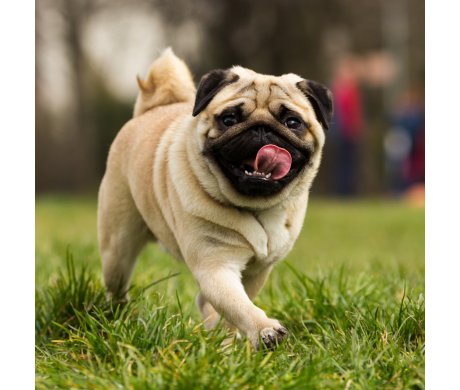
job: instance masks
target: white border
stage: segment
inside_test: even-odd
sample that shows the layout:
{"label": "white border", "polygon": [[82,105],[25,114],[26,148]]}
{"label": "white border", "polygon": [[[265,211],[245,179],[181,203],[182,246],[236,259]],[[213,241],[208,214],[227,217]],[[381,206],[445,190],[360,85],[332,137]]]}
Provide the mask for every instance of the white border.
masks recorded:
{"label": "white border", "polygon": [[426,2],[426,160],[426,305],[428,312],[426,323],[427,344],[426,389],[449,389],[458,386],[458,381],[460,339],[459,335],[460,319],[460,309],[457,305],[460,295],[460,254],[457,246],[460,240],[460,135],[459,80],[460,56],[456,41],[460,33],[458,16],[459,4],[455,2],[432,2]]}
{"label": "white border", "polygon": [[0,356],[0,375],[3,388],[34,388],[34,290],[35,258],[34,241],[35,147],[34,139],[35,117],[34,97],[35,59],[35,17],[34,12],[35,6],[33,1],[2,1],[0,5],[0,46],[1,50],[0,73],[0,109],[1,115],[0,168],[2,182],[0,203],[2,255],[0,270],[1,308],[0,334],[2,338],[2,352]]}

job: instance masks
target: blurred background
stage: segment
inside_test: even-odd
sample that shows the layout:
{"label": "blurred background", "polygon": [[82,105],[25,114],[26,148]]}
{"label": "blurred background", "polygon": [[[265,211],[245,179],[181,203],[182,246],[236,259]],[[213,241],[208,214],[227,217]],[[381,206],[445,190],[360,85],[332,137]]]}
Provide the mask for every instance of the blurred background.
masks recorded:
{"label": "blurred background", "polygon": [[120,128],[131,118],[137,90],[136,74],[144,78],[150,65],[165,47],[170,46],[189,65],[197,84],[203,75],[213,69],[241,65],[261,73],[277,75],[292,73],[321,82],[329,87],[334,95],[335,113],[330,130],[327,134],[322,166],[312,189],[312,194],[348,197],[357,196],[403,196],[418,204],[424,204],[425,157],[424,94],[425,72],[425,4],[419,0],[218,0],[130,0],[36,0],[36,60],[35,64],[36,124],[36,193],[95,193],[103,175],[109,147]]}

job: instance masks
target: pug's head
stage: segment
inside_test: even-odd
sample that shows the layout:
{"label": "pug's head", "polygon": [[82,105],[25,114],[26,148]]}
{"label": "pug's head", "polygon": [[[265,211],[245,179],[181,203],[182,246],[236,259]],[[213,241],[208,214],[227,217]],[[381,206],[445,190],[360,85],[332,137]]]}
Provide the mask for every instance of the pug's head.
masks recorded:
{"label": "pug's head", "polygon": [[262,75],[241,67],[234,67],[228,70],[214,70],[203,77],[198,88],[192,116],[198,116],[197,128],[199,133],[201,153],[218,186],[208,180],[205,185],[212,195],[225,200],[237,206],[261,209],[270,207],[291,196],[297,196],[304,191],[308,191],[319,166],[324,139],[324,130],[328,130],[333,111],[332,95],[326,87],[316,82],[303,79],[295,74],[289,74],[278,77]]}

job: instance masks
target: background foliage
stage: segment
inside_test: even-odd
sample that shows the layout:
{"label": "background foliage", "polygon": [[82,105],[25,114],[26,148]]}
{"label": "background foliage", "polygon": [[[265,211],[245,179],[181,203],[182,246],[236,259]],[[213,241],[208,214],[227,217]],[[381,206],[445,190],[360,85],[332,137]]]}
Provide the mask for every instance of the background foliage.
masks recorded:
{"label": "background foliage", "polygon": [[[330,83],[335,62],[342,53],[350,52],[364,56],[381,50],[396,57],[401,69],[400,77],[384,89],[370,85],[363,85],[367,130],[358,153],[359,157],[360,194],[379,194],[388,188],[383,159],[383,137],[389,126],[389,106],[384,100],[385,96],[401,92],[400,87],[409,86],[424,94],[424,2],[416,0],[327,0],[257,0],[253,1],[229,0],[212,1],[208,0],[135,0],[128,2],[109,0],[36,0],[36,190],[41,193],[53,191],[78,192],[96,189],[104,171],[108,149],[116,133],[131,116],[137,90],[136,73],[144,77],[149,66],[164,47],[172,46],[177,54],[189,64],[197,84],[203,75],[213,69],[242,65],[261,73],[279,75],[292,72],[325,84]],[[337,152],[332,131],[325,146],[323,163],[314,188],[316,193],[334,193],[332,178]],[[393,98],[390,105],[398,104]]]}

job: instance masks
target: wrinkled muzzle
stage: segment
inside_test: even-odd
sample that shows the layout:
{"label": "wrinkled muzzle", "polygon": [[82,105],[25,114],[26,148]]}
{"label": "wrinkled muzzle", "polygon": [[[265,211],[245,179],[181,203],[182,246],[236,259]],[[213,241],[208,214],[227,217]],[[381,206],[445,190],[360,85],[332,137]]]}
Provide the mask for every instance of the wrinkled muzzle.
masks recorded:
{"label": "wrinkled muzzle", "polygon": [[313,152],[313,147],[306,146],[301,151],[281,135],[265,125],[260,125],[241,132],[217,147],[212,147],[205,152],[216,160],[223,172],[240,193],[252,196],[269,196],[277,193],[300,174],[309,162]]}

